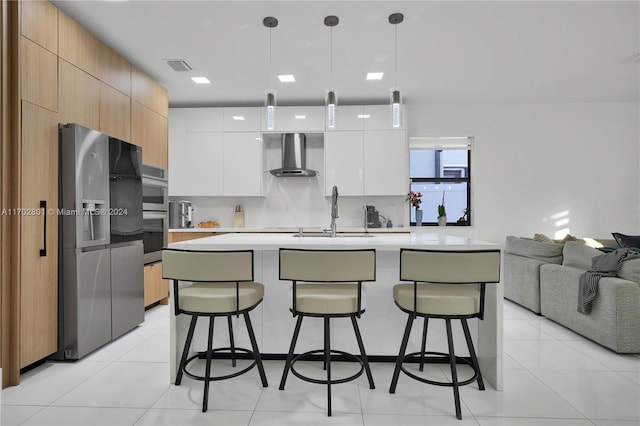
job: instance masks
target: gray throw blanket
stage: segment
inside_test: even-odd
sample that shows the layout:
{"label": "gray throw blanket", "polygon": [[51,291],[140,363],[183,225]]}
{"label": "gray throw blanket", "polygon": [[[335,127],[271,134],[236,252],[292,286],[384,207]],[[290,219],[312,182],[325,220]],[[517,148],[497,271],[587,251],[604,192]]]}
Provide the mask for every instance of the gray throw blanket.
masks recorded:
{"label": "gray throw blanket", "polygon": [[624,261],[636,258],[640,258],[640,253],[631,250],[627,248],[622,248],[602,255],[596,256],[592,259],[592,269],[586,272],[580,276],[579,283],[578,305],[577,311],[583,314],[590,314],[592,307],[592,301],[596,298],[597,294],[598,283],[601,277],[610,277],[617,276],[617,272]]}

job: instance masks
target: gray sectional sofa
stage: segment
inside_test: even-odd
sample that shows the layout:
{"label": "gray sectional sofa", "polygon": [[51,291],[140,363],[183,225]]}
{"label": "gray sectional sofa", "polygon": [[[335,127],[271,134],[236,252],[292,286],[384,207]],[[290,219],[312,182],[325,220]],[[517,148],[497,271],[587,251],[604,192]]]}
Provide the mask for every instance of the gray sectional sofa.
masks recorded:
{"label": "gray sectional sofa", "polygon": [[[504,297],[552,320],[600,344],[620,353],[640,353],[640,258],[624,261],[616,277],[602,277],[598,284],[598,295],[593,303],[591,312],[587,315],[577,312],[579,277],[591,267],[591,259],[604,253],[600,250],[587,246],[582,242],[550,243],[540,242],[525,238],[507,237],[504,254]],[[615,240],[606,240],[602,242],[607,246],[615,246]]]}

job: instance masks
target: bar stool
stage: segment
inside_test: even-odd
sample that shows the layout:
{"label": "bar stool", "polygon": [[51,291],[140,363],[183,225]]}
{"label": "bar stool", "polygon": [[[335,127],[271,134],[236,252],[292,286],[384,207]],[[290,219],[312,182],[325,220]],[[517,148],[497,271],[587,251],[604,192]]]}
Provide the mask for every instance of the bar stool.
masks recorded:
{"label": "bar stool", "polygon": [[[362,282],[375,281],[375,249],[355,250],[326,250],[292,249],[280,248],[279,255],[280,280],[292,280],[292,306],[290,310],[294,317],[298,317],[286,361],[279,389],[283,391],[289,370],[297,377],[308,382],[327,385],[328,416],[331,416],[331,385],[347,382],[358,378],[365,370],[371,390],[375,387],[359,328],[356,320],[365,310],[362,300]],[[324,319],[324,349],[307,352],[294,356],[294,351],[304,317],[318,317]],[[360,351],[360,357],[343,351],[330,349],[330,318],[350,318]],[[316,379],[305,376],[297,371],[294,366],[296,361],[309,357],[316,354],[323,354],[327,380]],[[339,355],[358,362],[361,366],[358,372],[348,377],[335,379],[331,375],[331,355]]]}
{"label": "bar stool", "polygon": [[[247,372],[257,365],[263,387],[268,387],[267,381],[250,318],[248,313],[262,302],[264,291],[264,285],[253,281],[253,250],[225,251],[198,251],[171,249],[164,249],[162,256],[163,278],[173,280],[175,315],[185,314],[192,316],[176,378],[175,384],[180,385],[183,374],[200,381],[204,381],[203,412],[207,411],[209,388],[209,382],[236,377]],[[188,357],[197,320],[201,317],[209,317],[208,344],[204,356],[206,360],[204,377],[188,372],[187,367],[192,361],[202,358],[202,352]],[[245,352],[255,359],[250,365],[235,373],[218,376],[211,376],[212,354],[225,351],[230,351],[235,368],[235,352]],[[231,315],[243,315],[253,350],[235,347],[233,340],[233,333],[231,325]],[[212,349],[213,340],[214,322],[215,317],[227,317],[231,343],[230,347]],[[184,287],[179,286],[179,281],[191,281],[191,285]]]}
{"label": "bar stool", "polygon": [[[498,283],[500,279],[500,250],[443,251],[433,250],[400,249],[400,279],[404,281],[413,281],[413,284],[401,283],[394,286],[393,295],[396,304],[408,317],[389,392],[395,393],[400,371],[412,378],[432,385],[453,387],[456,415],[457,419],[462,419],[459,392],[459,387],[477,381],[480,391],[485,389],[480,369],[466,319],[473,318],[483,319],[484,311],[485,283]],[[449,358],[452,382],[435,381],[421,377],[405,369],[403,363],[416,356],[420,357],[419,371],[423,371],[425,354]],[[429,318],[439,318],[445,320],[448,345],[448,353],[436,352],[425,352]],[[451,324],[451,319],[459,319],[462,325],[471,360],[455,356]],[[424,317],[421,351],[405,354],[412,326],[416,317]],[[470,365],[474,372],[472,377],[463,381],[458,381],[456,364],[461,362]],[[462,284],[479,284],[479,288]]]}

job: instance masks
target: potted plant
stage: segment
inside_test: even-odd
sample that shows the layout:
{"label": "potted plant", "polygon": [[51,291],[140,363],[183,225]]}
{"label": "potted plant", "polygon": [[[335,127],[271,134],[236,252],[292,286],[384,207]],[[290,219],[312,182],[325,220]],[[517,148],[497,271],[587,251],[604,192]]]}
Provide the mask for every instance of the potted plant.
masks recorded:
{"label": "potted plant", "polygon": [[447,220],[446,216],[445,199],[445,191],[443,191],[442,200],[441,204],[438,205],[438,224],[441,226],[446,226]]}
{"label": "potted plant", "polygon": [[415,220],[416,226],[422,226],[422,211],[420,208],[422,194],[419,192],[410,191],[407,195],[407,201],[409,201],[412,207],[416,207],[415,216]]}
{"label": "potted plant", "polygon": [[465,208],[464,210],[463,208],[463,216],[458,219],[458,223],[461,224],[467,224],[469,220],[470,214],[470,210],[469,208]]}

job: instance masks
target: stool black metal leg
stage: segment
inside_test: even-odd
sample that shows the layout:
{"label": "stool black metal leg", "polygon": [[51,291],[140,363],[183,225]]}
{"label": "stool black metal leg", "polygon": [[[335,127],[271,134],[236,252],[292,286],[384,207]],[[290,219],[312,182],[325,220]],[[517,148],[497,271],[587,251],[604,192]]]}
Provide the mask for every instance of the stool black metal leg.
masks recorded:
{"label": "stool black metal leg", "polygon": [[361,354],[361,358],[369,381],[370,389],[375,389],[375,386],[372,375],[369,365],[367,356],[364,347],[360,331],[357,322],[355,315],[354,314],[351,318],[352,323]]}
{"label": "stool black metal leg", "polygon": [[231,315],[227,316],[228,322],[229,335],[231,352],[232,362],[232,366],[235,367],[236,365],[235,347],[234,340],[232,321],[232,320]]}
{"label": "stool black metal leg", "polygon": [[395,368],[389,392],[393,394],[395,392],[401,368],[405,354],[408,341],[413,322],[416,317],[416,313],[411,313],[408,317],[403,339],[401,345],[397,359]]}
{"label": "stool black metal leg", "polygon": [[419,371],[423,371],[424,365],[424,358],[426,347],[427,334],[428,326],[428,318],[424,317],[423,331],[422,340],[420,359]]}
{"label": "stool black metal leg", "polygon": [[325,358],[327,377],[327,389],[328,411],[328,416],[331,416],[332,412],[331,407],[331,365],[330,342],[330,318],[325,316],[324,321],[324,346]]}
{"label": "stool black metal leg", "polygon": [[285,366],[279,388],[279,390],[284,390],[285,384],[287,377],[288,373],[290,369],[294,351],[301,325],[302,320],[304,315],[298,315],[298,320],[297,320],[289,351],[286,359]]}
{"label": "stool black metal leg", "polygon": [[256,361],[259,372],[261,378],[262,386],[267,387],[268,385],[260,353],[257,344],[254,332],[248,311],[243,314],[250,339],[252,347],[254,357]]}
{"label": "stool black metal leg", "polygon": [[449,355],[454,395],[455,402],[456,416],[460,421],[462,419],[461,412],[460,400],[458,383],[456,362],[454,348],[451,321],[449,318],[445,318],[447,337],[448,341]]}
{"label": "stool black metal leg", "polygon": [[178,367],[178,371],[176,376],[175,385],[180,385],[188,355],[189,348],[190,348],[195,328],[197,320],[197,316],[192,316],[184,347],[183,352],[180,363]]}
{"label": "stool black metal leg", "polygon": [[208,403],[208,398],[209,390],[211,365],[212,353],[213,338],[214,324],[214,316],[210,316],[209,325],[209,329],[208,342],[206,354],[206,366],[204,378],[204,385],[203,406],[202,411],[205,412],[207,411]]}
{"label": "stool black metal leg", "polygon": [[476,371],[477,375],[477,382],[480,390],[485,390],[485,386],[483,380],[479,364],[477,358],[466,318],[461,319],[461,320],[468,348],[473,366]]}

